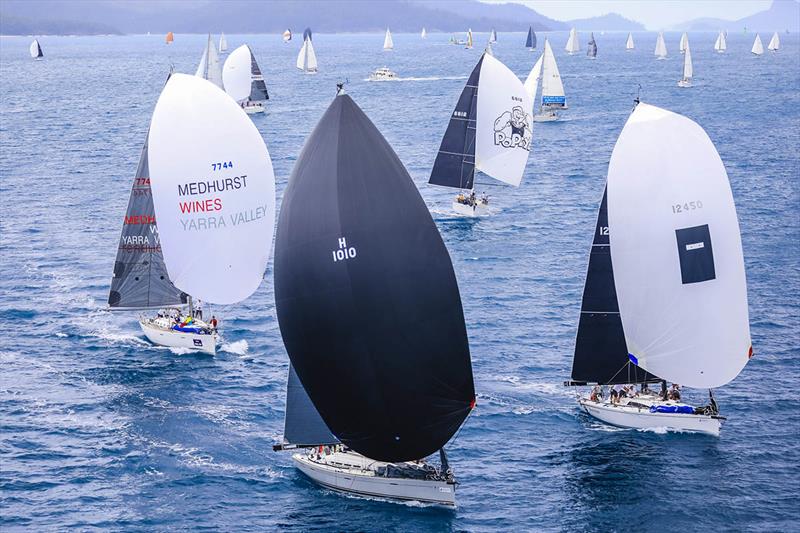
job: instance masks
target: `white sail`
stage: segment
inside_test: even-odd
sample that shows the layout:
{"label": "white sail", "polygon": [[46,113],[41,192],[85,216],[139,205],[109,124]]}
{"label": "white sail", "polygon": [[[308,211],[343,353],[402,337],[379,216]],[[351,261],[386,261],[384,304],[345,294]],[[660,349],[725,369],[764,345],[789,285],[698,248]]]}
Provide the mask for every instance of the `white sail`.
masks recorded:
{"label": "white sail", "polygon": [[298,69],[308,72],[317,72],[317,61],[313,46],[311,39],[306,39],[303,44],[299,52],[296,65]]}
{"label": "white sail", "polygon": [[275,213],[275,184],[271,159],[260,133],[244,112],[224,91],[199,78],[182,74],[173,74],[162,91],[154,111],[149,131],[148,160],[153,200],[163,254],[169,277],[178,289],[210,303],[229,304],[243,300],[253,293],[261,283],[272,245]]}
{"label": "white sail", "polygon": [[223,32],[220,37],[219,44],[219,52],[221,53],[226,52],[228,48],[227,41]]}
{"label": "white sail", "polygon": [[288,29],[284,31],[282,36],[284,43],[288,43],[292,38],[292,34],[290,29]]}
{"label": "white sail", "polygon": [[205,49],[202,56],[195,73],[195,76],[205,79],[206,75],[207,68],[208,62],[208,51],[209,50]]}
{"label": "white sail", "polygon": [[629,32],[629,34],[626,43],[626,50],[633,50],[634,48],[634,41],[632,35],[633,34]]}
{"label": "white sail", "polygon": [[688,45],[688,35],[685,31],[680,38],[679,47],[679,52],[684,53]]}
{"label": "white sail", "polygon": [[628,350],[644,369],[664,379],[690,387],[709,388],[721,386],[735,378],[747,363],[751,350],[745,274],[738,220],[726,171],[718,153],[705,131],[689,118],[646,104],[639,104],[628,120],[614,148],[609,165],[607,191],[610,247],[617,298]]}
{"label": "white sail", "polygon": [[393,50],[393,41],[391,33],[388,27],[387,28],[383,47],[384,51]]}
{"label": "white sail", "polygon": [[471,49],[473,46],[473,37],[472,33],[471,28],[469,28],[467,34],[467,41],[465,47],[466,48]]}
{"label": "white sail", "polygon": [[223,78],[225,90],[234,100],[241,103],[250,97],[252,81],[252,55],[248,45],[242,45],[233,51],[228,57],[223,66]]}
{"label": "white sail", "polygon": [[768,44],[768,49],[771,51],[775,51],[779,50],[780,46],[780,41],[779,36],[777,32],[775,32],[772,37],[769,43]]}
{"label": "white sail", "polygon": [[667,56],[667,51],[664,39],[663,32],[659,32],[655,49],[654,54],[658,59],[665,59]]}
{"label": "white sail", "polygon": [[545,40],[542,69],[542,107],[550,106],[553,107],[566,107],[565,96],[565,92],[553,52],[548,39]]}
{"label": "white sail", "polygon": [[693,68],[691,56],[690,48],[687,41],[686,47],[684,53],[683,76],[682,80],[685,83],[690,83],[693,76]]}
{"label": "white sail", "polygon": [[720,31],[714,45],[714,49],[719,53],[723,53],[727,48],[726,39],[723,31]]}
{"label": "white sail", "polygon": [[573,54],[579,52],[580,48],[577,31],[574,27],[570,30],[570,34],[566,44],[565,49],[569,54]]}
{"label": "white sail", "polygon": [[758,33],[755,38],[754,43],[752,47],[751,52],[756,55],[762,55],[764,51],[763,43],[762,42]]}
{"label": "white sail", "polygon": [[426,39],[427,35],[426,29],[423,27],[420,35],[422,39]]}
{"label": "white sail", "polygon": [[216,47],[210,34],[209,33],[207,44],[195,75],[210,81],[219,87],[223,89],[223,84],[221,68],[217,52]]}
{"label": "white sail", "polygon": [[29,51],[32,58],[37,59],[43,56],[40,45],[37,39],[34,39],[30,46]]}
{"label": "white sail", "polygon": [[485,54],[482,61],[477,94],[477,112],[475,144],[475,168],[493,178],[515,186],[520,184],[531,148],[532,132],[532,117],[530,111],[533,105],[521,81],[508,67],[492,56]]}
{"label": "white sail", "polygon": [[497,35],[495,30],[493,29],[492,28],[490,35],[489,42],[492,43],[496,43],[497,41]]}
{"label": "white sail", "polygon": [[542,54],[536,62],[529,74],[524,83],[524,87],[533,105],[536,103],[536,97],[541,76],[544,54]]}

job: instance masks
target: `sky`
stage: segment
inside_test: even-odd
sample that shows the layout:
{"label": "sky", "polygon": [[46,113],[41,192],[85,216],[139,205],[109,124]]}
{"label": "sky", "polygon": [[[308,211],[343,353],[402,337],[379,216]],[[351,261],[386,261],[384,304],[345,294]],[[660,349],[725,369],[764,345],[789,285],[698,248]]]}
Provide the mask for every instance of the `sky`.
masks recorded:
{"label": "sky", "polygon": [[614,12],[627,18],[643,23],[649,30],[658,30],[697,18],[710,17],[728,20],[736,20],[769,8],[773,0],[481,0],[485,2],[500,3],[512,2],[527,5],[541,14],[557,20],[567,20],[592,17]]}

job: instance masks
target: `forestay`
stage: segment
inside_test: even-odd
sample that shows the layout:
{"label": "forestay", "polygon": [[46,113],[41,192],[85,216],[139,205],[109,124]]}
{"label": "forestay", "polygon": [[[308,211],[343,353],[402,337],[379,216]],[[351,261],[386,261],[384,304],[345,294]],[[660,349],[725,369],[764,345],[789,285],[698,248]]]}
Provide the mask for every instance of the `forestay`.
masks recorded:
{"label": "forestay", "polygon": [[240,301],[252,294],[260,284],[268,260],[274,227],[275,189],[273,169],[269,154],[260,133],[239,106],[222,90],[196,77],[174,74],[167,83],[154,110],[149,137],[149,159],[152,192],[163,252],[169,275],[176,287],[193,296],[212,303],[228,304]]}
{"label": "forestay", "polygon": [[608,185],[608,209],[611,252],[617,295],[628,350],[644,369],[665,379],[691,387],[708,388],[724,385],[738,375],[752,353],[750,337],[744,264],[738,223],[732,195],[725,168],[714,146],[703,129],[690,119],[647,104],[639,104],[627,122],[616,144],[609,164]]}

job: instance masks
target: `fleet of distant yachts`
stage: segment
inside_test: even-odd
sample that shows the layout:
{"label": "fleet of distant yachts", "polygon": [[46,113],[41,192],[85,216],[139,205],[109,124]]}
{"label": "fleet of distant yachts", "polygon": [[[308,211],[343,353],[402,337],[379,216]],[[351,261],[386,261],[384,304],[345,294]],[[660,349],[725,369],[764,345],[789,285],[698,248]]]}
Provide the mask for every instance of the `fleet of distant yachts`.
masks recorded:
{"label": "fleet of distant yachts", "polygon": [[[219,339],[214,318],[196,312],[192,297],[213,304],[232,304],[246,299],[261,285],[275,236],[274,265],[275,305],[282,337],[290,358],[284,438],[275,450],[306,448],[292,458],[301,471],[327,488],[368,496],[454,505],[456,481],[444,450],[476,405],[469,347],[459,290],[448,251],[416,186],[388,142],[342,87],[306,141],[288,183],[276,224],[275,178],[268,149],[248,114],[262,111],[269,94],[252,51],[246,44],[233,51],[220,69],[219,54],[228,51],[224,34],[216,46],[210,35],[195,76],[172,73],[157,101],[132,187],[116,257],[108,302],[111,309],[159,310],[156,316],[140,316],[142,331],[156,344],[215,353]],[[734,380],[752,356],[745,273],[738,220],[725,167],[703,128],[688,118],[637,100],[613,150],[597,218],[581,306],[570,385],[596,387],[578,403],[588,414],[612,425],[719,434],[724,419],[710,390]],[[496,32],[467,79],[444,133],[428,183],[460,190],[452,207],[461,216],[487,214],[488,198],[476,196],[475,181],[479,173],[514,186],[520,185],[531,149],[533,122],[554,120],[566,102],[549,40],[525,83],[491,53]],[[691,406],[666,390],[666,382],[709,390],[709,405]],[[296,66],[309,73],[317,70],[311,31],[306,29]],[[679,44],[689,66],[681,82],[691,81],[691,53],[686,33]],[[566,49],[571,54],[580,51],[578,32],[571,30]],[[539,116],[532,113],[540,81],[543,89]],[[663,34],[658,35],[655,55],[666,57]],[[725,52],[725,33],[720,32],[714,49]],[[530,28],[525,44],[536,49],[536,35]],[[393,39],[387,28],[383,49],[393,50]],[[42,58],[41,46],[34,40],[30,55]],[[598,49],[592,34],[588,54],[595,58]],[[439,451],[438,467],[424,460]],[[753,54],[764,52],[757,35]],[[776,33],[768,48],[781,47]],[[630,34],[625,48],[635,47]],[[464,45],[473,46],[470,31]]]}

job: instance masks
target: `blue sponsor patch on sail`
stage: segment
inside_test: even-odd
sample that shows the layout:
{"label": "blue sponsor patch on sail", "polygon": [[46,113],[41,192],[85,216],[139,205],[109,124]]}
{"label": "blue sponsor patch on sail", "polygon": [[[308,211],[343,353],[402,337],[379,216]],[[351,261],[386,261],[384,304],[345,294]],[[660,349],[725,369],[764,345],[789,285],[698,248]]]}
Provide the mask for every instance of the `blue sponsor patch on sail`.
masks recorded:
{"label": "blue sponsor patch on sail", "polygon": [[638,358],[632,354],[630,352],[628,355],[629,359],[633,364],[638,366]]}
{"label": "blue sponsor patch on sail", "polygon": [[565,96],[543,96],[542,99],[542,103],[545,104],[564,104],[565,102]]}

